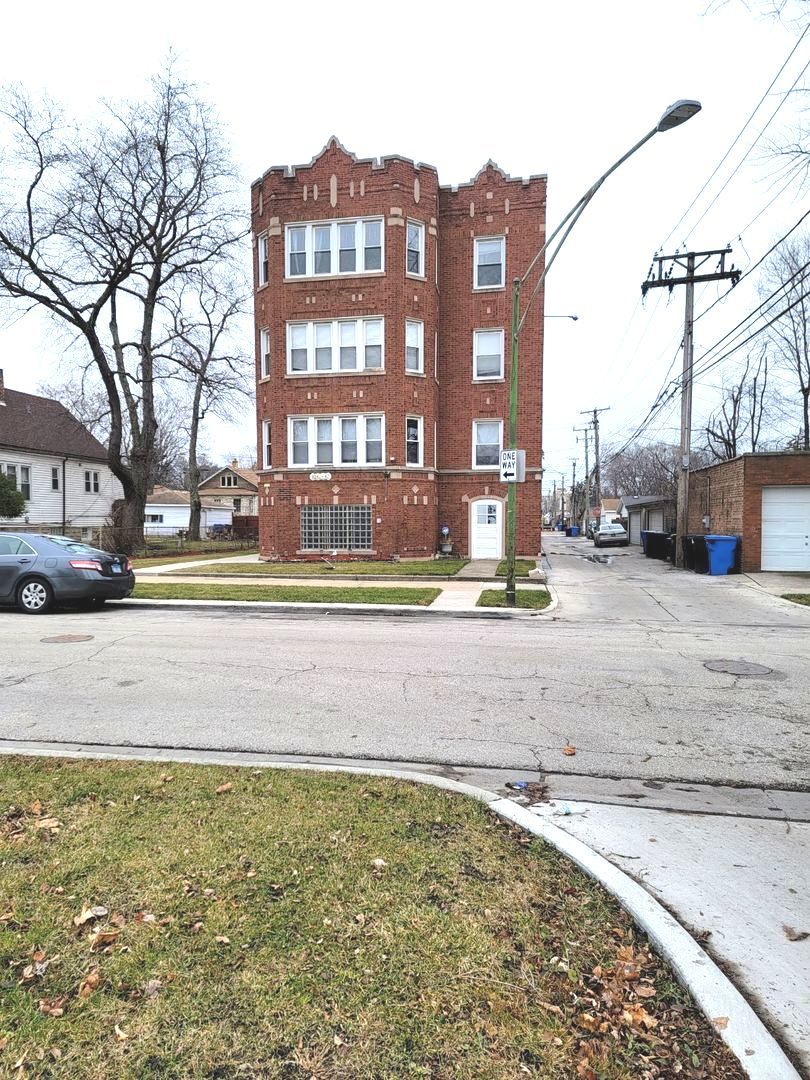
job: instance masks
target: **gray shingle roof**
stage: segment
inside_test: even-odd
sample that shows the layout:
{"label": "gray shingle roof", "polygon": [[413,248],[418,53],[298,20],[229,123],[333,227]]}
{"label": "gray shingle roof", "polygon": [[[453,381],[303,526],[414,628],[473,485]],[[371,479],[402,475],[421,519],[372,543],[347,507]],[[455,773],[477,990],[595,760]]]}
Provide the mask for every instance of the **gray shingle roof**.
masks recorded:
{"label": "gray shingle roof", "polygon": [[0,404],[0,447],[4,447],[60,455],[67,455],[75,458],[107,461],[107,452],[104,446],[58,401],[5,388],[3,399],[6,405]]}

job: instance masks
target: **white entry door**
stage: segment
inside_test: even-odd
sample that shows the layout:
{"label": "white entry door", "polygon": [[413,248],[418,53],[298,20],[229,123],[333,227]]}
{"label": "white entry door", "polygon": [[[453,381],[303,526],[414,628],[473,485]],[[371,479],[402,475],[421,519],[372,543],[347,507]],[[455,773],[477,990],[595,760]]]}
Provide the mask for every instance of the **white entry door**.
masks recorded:
{"label": "white entry door", "polygon": [[810,571],[810,486],[806,485],[762,487],[761,567],[763,571]]}
{"label": "white entry door", "polygon": [[503,555],[503,532],[502,503],[496,500],[479,500],[471,503],[471,557],[475,559],[500,559]]}

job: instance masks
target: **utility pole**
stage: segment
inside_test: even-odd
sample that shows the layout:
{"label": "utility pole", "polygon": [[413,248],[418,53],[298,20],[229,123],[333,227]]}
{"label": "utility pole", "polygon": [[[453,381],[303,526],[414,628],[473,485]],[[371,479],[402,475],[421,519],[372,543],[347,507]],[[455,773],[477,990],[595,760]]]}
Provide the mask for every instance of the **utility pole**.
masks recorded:
{"label": "utility pole", "polygon": [[564,530],[565,524],[565,479],[564,474],[561,474],[561,485],[560,489],[561,503],[561,520]]}
{"label": "utility pole", "polygon": [[577,464],[576,459],[572,459],[572,485],[571,508],[571,523],[572,525],[576,524],[576,466]]}
{"label": "utility pole", "polygon": [[591,423],[594,430],[595,461],[594,468],[594,481],[596,500],[597,506],[601,507],[601,479],[600,456],[599,427],[599,413],[605,411],[609,411],[610,407],[605,407],[586,410],[580,410],[581,414],[592,415]]}
{"label": "utility pole", "polygon": [[584,434],[585,450],[585,474],[586,496],[586,507],[584,520],[585,532],[591,519],[591,499],[590,480],[589,457],[589,441],[590,427],[587,426],[581,429],[574,428],[575,432]]}
{"label": "utility pole", "polygon": [[[665,287],[671,290],[676,285],[686,285],[681,398],[681,433],[680,438],[681,466],[678,478],[676,540],[675,560],[678,567],[684,566],[684,541],[688,527],[689,469],[690,464],[693,364],[694,289],[695,283],[729,279],[735,286],[742,274],[732,266],[726,271],[725,259],[731,252],[731,247],[723,249],[654,257],[649,278],[642,285],[643,296],[650,288]],[[718,257],[716,271],[709,273],[697,273],[713,257]],[[686,271],[681,277],[673,277],[676,267]],[[663,264],[671,264],[665,272]]]}

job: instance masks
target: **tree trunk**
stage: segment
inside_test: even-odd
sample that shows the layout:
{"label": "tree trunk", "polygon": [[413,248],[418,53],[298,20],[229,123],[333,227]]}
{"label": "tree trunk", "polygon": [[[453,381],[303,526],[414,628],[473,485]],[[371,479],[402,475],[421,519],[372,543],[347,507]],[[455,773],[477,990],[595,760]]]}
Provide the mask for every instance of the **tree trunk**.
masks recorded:
{"label": "tree trunk", "polygon": [[804,440],[803,449],[810,452],[810,386],[807,387],[802,387],[803,409],[803,418]]}
{"label": "tree trunk", "polygon": [[203,380],[203,376],[198,376],[195,387],[192,411],[192,417],[189,435],[189,447],[188,454],[190,501],[189,540],[200,541],[201,498],[199,493],[200,473],[197,457],[197,449],[200,415],[200,405]]}

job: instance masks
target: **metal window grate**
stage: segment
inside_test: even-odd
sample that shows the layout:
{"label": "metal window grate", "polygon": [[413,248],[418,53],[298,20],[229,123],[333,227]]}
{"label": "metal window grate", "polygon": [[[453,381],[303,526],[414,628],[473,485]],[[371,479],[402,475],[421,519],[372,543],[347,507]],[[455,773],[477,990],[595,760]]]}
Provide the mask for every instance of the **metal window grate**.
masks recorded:
{"label": "metal window grate", "polygon": [[372,549],[371,507],[363,505],[311,506],[301,507],[301,546],[303,550],[349,550]]}

